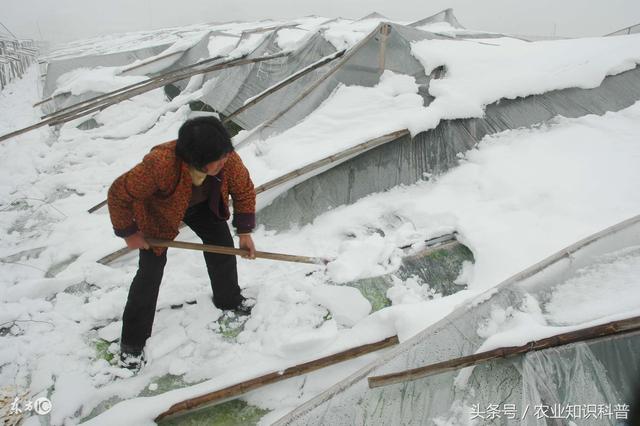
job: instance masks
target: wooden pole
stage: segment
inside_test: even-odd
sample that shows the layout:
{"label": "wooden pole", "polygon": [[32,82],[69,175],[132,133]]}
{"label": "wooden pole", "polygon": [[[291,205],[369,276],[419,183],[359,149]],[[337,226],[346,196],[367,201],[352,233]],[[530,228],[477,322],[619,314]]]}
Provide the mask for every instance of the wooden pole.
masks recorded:
{"label": "wooden pole", "polygon": [[[53,113],[42,116],[41,118],[46,118],[55,114],[61,113],[70,109],[79,107],[81,105],[96,101],[108,96],[128,90],[150,82],[170,77],[186,70],[194,68],[211,62],[220,59],[222,56],[215,56],[215,57],[206,59],[197,63],[175,70],[169,71],[156,76],[152,77],[147,80],[129,85],[111,92],[105,93],[78,103],[67,107]],[[34,107],[54,99],[56,97],[52,96],[33,105]]]}
{"label": "wooden pole", "polygon": [[[200,251],[222,254],[242,256],[244,257],[249,254],[249,250],[206,244],[193,243],[178,241],[174,241],[151,238],[144,238],[151,246],[158,247],[176,248]],[[297,263],[314,264],[327,264],[330,260],[320,258],[294,255],[268,252],[256,251],[254,257],[259,258]]]}
{"label": "wooden pole", "polygon": [[[170,78],[190,69],[221,59],[221,56],[214,56],[216,57],[206,59],[197,63],[175,70],[166,72],[143,81],[129,85],[111,92],[105,93],[59,110],[53,113],[42,116],[41,118],[47,118],[54,115],[60,114],[69,110],[74,109],[87,104],[99,101],[107,97],[114,95],[154,82]],[[33,105],[35,106],[48,100],[45,100]],[[54,99],[54,97],[47,99],[50,100]]]}
{"label": "wooden pole", "polygon": [[[382,137],[376,138],[348,149],[337,154],[331,155],[301,168],[295,170],[270,181],[255,188],[256,195],[283,184],[298,177],[328,165],[365,151],[404,136],[409,135],[409,131],[407,129],[390,133]],[[106,265],[129,253],[131,249],[125,247],[98,260],[98,263]],[[108,203],[105,199],[104,201],[94,206],[88,210],[90,214]],[[181,224],[181,228],[185,225]]]}
{"label": "wooden pole", "polygon": [[283,55],[279,54],[250,59],[237,58],[206,67],[202,69],[181,71],[175,74],[169,73],[168,76],[158,79],[148,79],[140,85],[124,92],[112,94],[92,103],[76,108],[64,113],[56,113],[46,116],[55,119],[68,121],[83,115],[100,110],[119,102],[149,91],[196,75],[247,64],[272,59]]}
{"label": "wooden pole", "polygon": [[162,55],[155,58],[144,61],[136,65],[130,66],[122,70],[119,74],[123,74],[153,63],[169,58],[169,57],[183,55],[187,50],[181,50],[179,51],[175,51],[168,54]]}
{"label": "wooden pole", "polygon": [[97,263],[104,264],[102,265],[107,265],[123,256],[134,250],[127,248],[129,247],[124,247],[114,252],[109,254],[98,260]]}
{"label": "wooden pole", "polygon": [[379,44],[379,70],[381,74],[384,71],[386,62],[386,50],[387,40],[391,30],[391,26],[385,23],[380,29],[381,36]]}
{"label": "wooden pole", "polygon": [[[325,166],[336,162],[362,152],[376,147],[401,137],[409,135],[409,131],[405,129],[390,133],[386,135],[368,141],[350,148],[341,152],[329,156],[281,176],[255,188],[256,194],[259,194],[296,178]],[[105,206],[108,202],[104,200],[87,210],[92,213]]]}
{"label": "wooden pole", "polygon": [[197,397],[186,400],[175,404],[155,418],[156,423],[167,418],[185,414],[190,411],[205,408],[239,396],[259,388],[291,378],[310,373],[317,370],[392,346],[398,344],[397,335],[377,342],[356,347],[331,355],[285,369],[281,371],[277,371],[252,379]]}
{"label": "wooden pole", "polygon": [[400,372],[377,376],[368,377],[369,388],[375,388],[415,380],[433,375],[442,373],[487,362],[492,360],[520,355],[533,351],[537,351],[600,338],[640,330],[640,315],[626,320],[614,321],[608,323],[569,332],[536,341],[532,341],[521,346],[500,348],[450,360]]}
{"label": "wooden pole", "polygon": [[231,113],[223,119],[223,123],[229,121],[234,117],[248,109],[273,93],[299,79],[310,72],[342,56],[347,50],[342,50],[320,60],[285,79],[263,92],[241,107]]}
{"label": "wooden pole", "polygon": [[278,186],[289,181],[330,164],[340,161],[360,153],[404,136],[409,135],[409,131],[405,129],[397,131],[388,134],[368,141],[322,159],[288,173],[257,187],[255,193],[260,193]]}

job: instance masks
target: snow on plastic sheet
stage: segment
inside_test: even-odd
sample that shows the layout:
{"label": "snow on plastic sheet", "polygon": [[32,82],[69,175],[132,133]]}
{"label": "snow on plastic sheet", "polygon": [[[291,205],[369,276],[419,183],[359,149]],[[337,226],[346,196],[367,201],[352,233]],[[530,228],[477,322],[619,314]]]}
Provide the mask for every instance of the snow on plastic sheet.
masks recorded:
{"label": "snow on plastic sheet", "polygon": [[592,264],[578,271],[575,276],[557,286],[553,292],[549,301],[545,306],[548,318],[555,323],[565,325],[579,324],[595,318],[604,317],[617,313],[636,310],[640,307],[640,247],[631,247],[620,252],[608,254]]}
{"label": "snow on plastic sheet", "polygon": [[224,56],[231,52],[236,45],[239,39],[238,37],[223,36],[219,35],[215,35],[210,38],[209,42],[208,47],[209,54],[211,58],[218,56]]}
{"label": "snow on plastic sheet", "polygon": [[50,53],[42,58],[48,60],[68,58],[89,55],[105,55],[134,49],[138,49],[167,44],[172,44],[178,41],[182,38],[189,38],[193,36],[201,35],[213,27],[206,24],[198,24],[189,26],[145,31],[130,32],[102,35],[98,37],[74,41],[58,46]]}
{"label": "snow on plastic sheet", "polygon": [[447,69],[444,77],[430,82],[429,93],[436,98],[430,107],[443,111],[442,118],[465,118],[482,116],[484,107],[503,98],[517,98],[570,87],[589,88],[597,87],[607,75],[615,75],[634,68],[640,61],[640,34],[623,37],[609,37],[530,42],[507,38],[467,41],[429,40],[412,43],[412,53],[424,66],[427,74],[442,65]]}
{"label": "snow on plastic sheet", "polygon": [[324,33],[325,38],[338,50],[346,49],[352,47],[374,30],[381,21],[372,19],[356,22],[346,21],[340,20],[326,24],[326,29]]}
{"label": "snow on plastic sheet", "polygon": [[296,28],[285,28],[278,30],[277,35],[276,42],[280,49],[286,51],[291,51],[296,49],[309,34],[308,31]]}
{"label": "snow on plastic sheet", "polygon": [[125,75],[118,75],[124,67],[100,67],[96,68],[81,68],[71,71],[60,76],[57,81],[57,88],[53,94],[70,93],[73,95],[78,95],[89,92],[107,93],[127,86],[147,80],[147,76]]}
{"label": "snow on plastic sheet", "polygon": [[255,175],[254,183],[258,185],[313,161],[382,135],[406,128],[408,121],[424,110],[422,97],[417,94],[418,87],[413,77],[385,71],[378,85],[372,88],[356,86],[341,86],[319,107],[296,126],[280,134],[263,141],[259,140],[239,149],[240,154],[247,165]]}
{"label": "snow on plastic sheet", "polygon": [[241,57],[249,54],[255,50],[267,37],[269,37],[270,32],[262,32],[248,35],[245,39],[241,40],[237,46],[232,50],[228,54],[229,57]]}

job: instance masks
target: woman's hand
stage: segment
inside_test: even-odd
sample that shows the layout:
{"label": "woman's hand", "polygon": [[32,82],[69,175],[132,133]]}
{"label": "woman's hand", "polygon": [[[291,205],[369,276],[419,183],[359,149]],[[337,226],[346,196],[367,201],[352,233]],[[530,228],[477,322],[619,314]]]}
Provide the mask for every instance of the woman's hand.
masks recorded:
{"label": "woman's hand", "polygon": [[143,234],[141,232],[137,232],[129,236],[124,239],[129,249],[141,249],[143,248],[148,250],[150,247],[144,238]]}
{"label": "woman's hand", "polygon": [[255,259],[255,252],[256,252],[254,243],[250,234],[240,234],[239,237],[239,245],[240,249],[244,249],[249,251],[248,255],[242,256],[244,258],[251,259]]}

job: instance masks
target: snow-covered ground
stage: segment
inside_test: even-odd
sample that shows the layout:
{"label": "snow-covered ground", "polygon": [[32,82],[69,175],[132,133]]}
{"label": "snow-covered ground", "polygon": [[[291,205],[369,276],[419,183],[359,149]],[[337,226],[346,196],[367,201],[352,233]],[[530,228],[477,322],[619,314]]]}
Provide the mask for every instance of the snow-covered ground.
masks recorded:
{"label": "snow-covered ground", "polygon": [[[236,340],[223,338],[217,319],[223,314],[211,304],[209,283],[200,253],[170,250],[151,340],[146,344],[150,363],[138,376],[112,381],[112,376],[124,374],[95,356],[96,340],[117,338],[128,287],[137,267],[134,255],[106,267],[94,261],[122,246],[122,241],[114,236],[105,210],[90,215],[85,210],[103,199],[112,180],[140,160],[153,145],[172,139],[189,112],[187,105],[167,102],[159,89],[102,111],[95,119],[102,127],[82,132],[68,122],[56,135],[46,128],[0,143],[0,257],[2,272],[0,279],[0,384],[29,390],[31,396],[50,395],[53,405],[51,424],[76,423],[109,397],[131,398],[92,420],[91,424],[146,424],[174,402],[301,362],[397,334],[402,341],[445,316],[456,307],[522,269],[577,240],[640,212],[640,142],[640,102],[617,113],[571,119],[559,117],[542,126],[508,131],[488,137],[462,158],[460,166],[431,180],[369,196],[351,205],[334,208],[304,227],[278,233],[260,228],[253,235],[259,250],[336,258],[324,271],[308,265],[239,260],[240,283],[246,296],[257,300],[251,317]],[[432,87],[436,100],[429,109],[423,106],[412,77],[386,72],[376,88],[340,87],[322,106],[298,126],[267,141],[257,141],[239,150],[258,184],[293,168],[291,158],[309,160],[329,154],[389,131],[407,128],[417,131],[436,126],[440,119],[482,115],[484,105],[497,99],[571,86],[596,87],[605,76],[627,70],[640,61],[637,38],[629,37],[607,43],[610,55],[597,62],[606,47],[586,55],[597,42],[551,47],[556,60],[545,69],[550,73],[563,69],[562,79],[541,85],[550,74],[527,75],[510,86],[497,79],[471,93],[467,103],[457,103],[477,75],[465,74],[465,58],[484,53],[497,65],[515,51],[511,41],[492,46],[468,42],[455,51],[436,44],[414,45],[414,53],[424,61],[426,68],[447,64],[448,75]],[[464,272],[469,289],[430,301],[409,282],[398,282],[390,291],[392,306],[370,315],[370,305],[358,291],[338,284],[391,272],[400,265],[401,247],[456,229],[474,253],[476,264]],[[376,357],[370,356],[251,393],[248,402],[274,411],[262,420],[266,424]],[[35,69],[0,93],[0,135],[37,120],[39,113],[30,106],[39,99]],[[134,398],[166,373],[196,385],[148,398]],[[640,287],[623,281],[610,283],[618,290],[605,293],[612,306],[622,306],[623,300],[638,300]],[[561,286],[557,293],[579,291],[583,297],[602,297],[602,289],[587,285],[587,278]],[[571,323],[577,316],[563,317],[563,307],[552,300],[550,305],[559,324]],[[307,135],[331,141],[320,154]],[[341,43],[354,43],[355,35],[335,32]],[[199,302],[173,311],[169,305],[192,300]],[[637,258],[624,258],[622,267],[637,268]],[[183,231],[180,240],[197,240],[191,232]],[[371,23],[362,21],[356,30],[362,35]],[[566,51],[574,51],[573,62],[564,62]],[[533,48],[527,59],[543,56]]]}

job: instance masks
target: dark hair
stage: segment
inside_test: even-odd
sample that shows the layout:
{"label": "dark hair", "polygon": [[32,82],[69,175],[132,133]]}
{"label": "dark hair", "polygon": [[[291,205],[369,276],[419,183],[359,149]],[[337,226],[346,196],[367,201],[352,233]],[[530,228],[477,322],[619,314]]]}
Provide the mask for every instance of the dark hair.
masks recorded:
{"label": "dark hair", "polygon": [[208,163],[218,160],[224,155],[234,150],[229,134],[221,122],[215,116],[204,116],[187,120],[180,128],[178,134],[178,139],[176,145],[176,155],[186,163],[199,169],[205,167]]}

